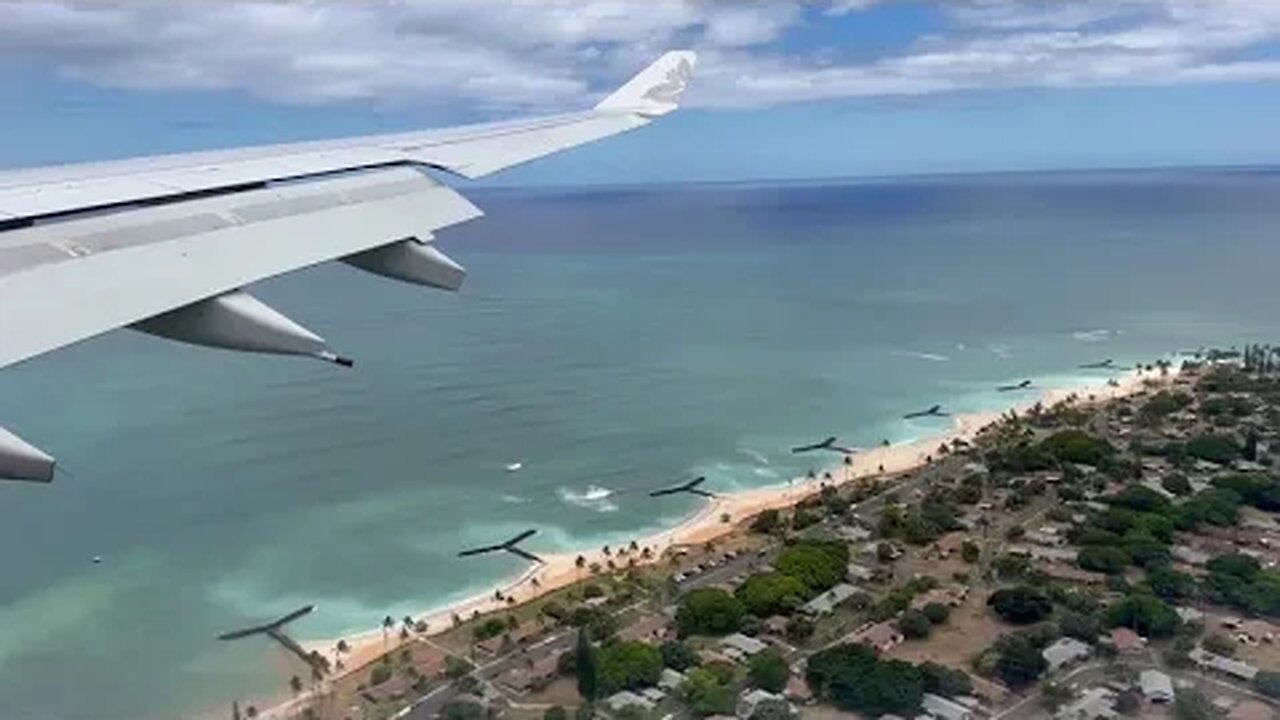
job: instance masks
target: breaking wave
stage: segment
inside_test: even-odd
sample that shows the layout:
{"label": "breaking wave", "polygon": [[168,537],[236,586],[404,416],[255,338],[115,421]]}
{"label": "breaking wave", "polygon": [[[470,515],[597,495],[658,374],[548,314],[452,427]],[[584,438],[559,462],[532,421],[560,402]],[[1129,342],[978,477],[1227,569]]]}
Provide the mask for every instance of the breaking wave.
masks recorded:
{"label": "breaking wave", "polygon": [[949,356],[933,353],[914,351],[896,350],[892,354],[900,356],[907,357],[937,362],[946,362],[950,360]]}
{"label": "breaking wave", "polygon": [[568,504],[583,508],[594,510],[598,512],[612,512],[617,510],[618,506],[609,498],[614,494],[613,490],[595,485],[589,485],[586,489],[581,491],[563,487],[558,488],[557,492],[562,501]]}
{"label": "breaking wave", "polygon": [[1094,329],[1096,330],[1076,331],[1072,333],[1072,337],[1077,340],[1082,342],[1093,343],[1102,342],[1108,339],[1112,335],[1111,331],[1104,329]]}

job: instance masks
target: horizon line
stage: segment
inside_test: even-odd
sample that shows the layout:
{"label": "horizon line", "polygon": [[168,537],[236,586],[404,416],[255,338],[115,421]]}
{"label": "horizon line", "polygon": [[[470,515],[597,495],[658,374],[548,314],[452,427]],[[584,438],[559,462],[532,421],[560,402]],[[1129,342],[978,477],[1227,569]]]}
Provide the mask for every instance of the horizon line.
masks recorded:
{"label": "horizon line", "polygon": [[[755,185],[769,184],[778,185],[785,184],[907,182],[994,177],[1041,176],[1063,176],[1097,174],[1132,174],[1174,172],[1197,173],[1255,173],[1280,172],[1280,163],[1261,163],[1257,164],[1215,164],[1081,167],[1077,168],[1013,169],[833,175],[760,177],[733,179],[707,178],[703,179],[606,182],[501,184],[475,183],[471,189],[481,191],[586,190],[669,187]],[[455,176],[444,174],[456,180]]]}

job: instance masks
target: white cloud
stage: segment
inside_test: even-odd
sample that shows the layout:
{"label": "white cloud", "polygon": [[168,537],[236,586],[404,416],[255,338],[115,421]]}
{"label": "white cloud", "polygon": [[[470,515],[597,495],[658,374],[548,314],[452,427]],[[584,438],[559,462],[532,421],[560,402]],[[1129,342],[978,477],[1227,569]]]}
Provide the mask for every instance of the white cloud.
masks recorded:
{"label": "white cloud", "polygon": [[1248,50],[1280,39],[1280,0],[1129,0],[1046,3],[1023,0],[958,0],[939,6],[948,27],[896,50],[867,60],[855,47],[781,51],[775,42],[794,33],[788,48],[804,47],[803,36],[813,22],[859,22],[856,13],[876,0],[832,0],[819,13],[806,13],[801,0],[715,2],[708,0],[451,0],[360,2],[118,3],[0,2],[0,52],[51,66],[65,74],[106,86],[148,89],[231,89],[286,104],[353,101],[461,106],[501,112],[581,106],[667,48],[692,45],[703,53],[691,100],[704,105],[747,106],[829,99],[920,95],[988,88],[1235,82],[1280,79],[1280,61],[1247,55]]}

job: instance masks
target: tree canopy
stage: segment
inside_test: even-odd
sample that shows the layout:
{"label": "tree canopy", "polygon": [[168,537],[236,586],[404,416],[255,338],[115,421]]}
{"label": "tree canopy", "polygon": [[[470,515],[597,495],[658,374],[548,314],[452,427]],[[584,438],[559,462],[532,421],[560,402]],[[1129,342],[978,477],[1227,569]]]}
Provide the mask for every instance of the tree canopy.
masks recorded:
{"label": "tree canopy", "polygon": [[1113,627],[1122,626],[1127,627],[1144,636],[1157,638],[1170,637],[1175,633],[1181,622],[1179,617],[1173,607],[1153,595],[1142,593],[1135,593],[1128,596],[1109,607],[1106,616],[1109,625]]}
{"label": "tree canopy", "polygon": [[808,684],[816,694],[841,708],[873,717],[889,713],[911,716],[919,709],[924,690],[924,678],[920,670],[910,663],[898,660],[881,661],[868,646],[844,644],[831,647],[810,657],[807,672]]}
{"label": "tree canopy", "polygon": [[1017,689],[1035,682],[1047,669],[1047,662],[1041,654],[1041,649],[1021,635],[1005,635],[996,642],[998,655],[995,668],[1002,681],[1011,688]]}
{"label": "tree canopy", "polygon": [[683,636],[698,634],[711,635],[722,635],[734,632],[740,629],[746,612],[742,602],[725,590],[718,588],[698,588],[685,595],[678,608],[676,618],[678,631]]}
{"label": "tree canopy", "polygon": [[657,684],[663,667],[662,655],[657,647],[643,642],[620,640],[613,640],[604,644],[596,653],[596,670],[599,693],[606,696],[625,689],[637,689]]}
{"label": "tree canopy", "polygon": [[795,577],[781,572],[773,571],[753,574],[737,589],[735,594],[742,602],[747,611],[759,617],[765,617],[776,614],[788,614],[801,604],[809,594],[809,590],[805,583]]}
{"label": "tree canopy", "polygon": [[807,541],[794,544],[782,551],[774,565],[776,571],[801,581],[811,594],[817,594],[832,587],[845,579],[849,557],[847,545],[839,542],[827,542]]}
{"label": "tree canopy", "polygon": [[998,590],[989,597],[987,604],[1006,621],[1015,624],[1027,624],[1037,622],[1048,616],[1052,610],[1052,602],[1043,592],[1030,586],[1024,585]]}
{"label": "tree canopy", "polygon": [[775,649],[768,649],[757,654],[750,659],[748,669],[748,678],[752,685],[773,693],[780,693],[785,688],[790,677],[790,669],[785,659]]}

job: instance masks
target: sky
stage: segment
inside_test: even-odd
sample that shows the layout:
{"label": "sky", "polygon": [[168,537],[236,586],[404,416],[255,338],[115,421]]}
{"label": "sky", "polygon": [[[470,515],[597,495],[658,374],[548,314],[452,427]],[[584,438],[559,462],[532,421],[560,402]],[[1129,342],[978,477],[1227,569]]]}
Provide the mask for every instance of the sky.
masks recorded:
{"label": "sky", "polygon": [[563,185],[1129,167],[1280,164],[1280,0],[1133,0],[1037,2],[1014,0],[827,0],[801,1],[557,0],[435,0],[387,2],[0,2],[0,166],[11,167],[412,129],[570,110],[589,106],[667,49],[693,48],[700,61],[683,109],[648,128],[498,175],[486,185]]}

